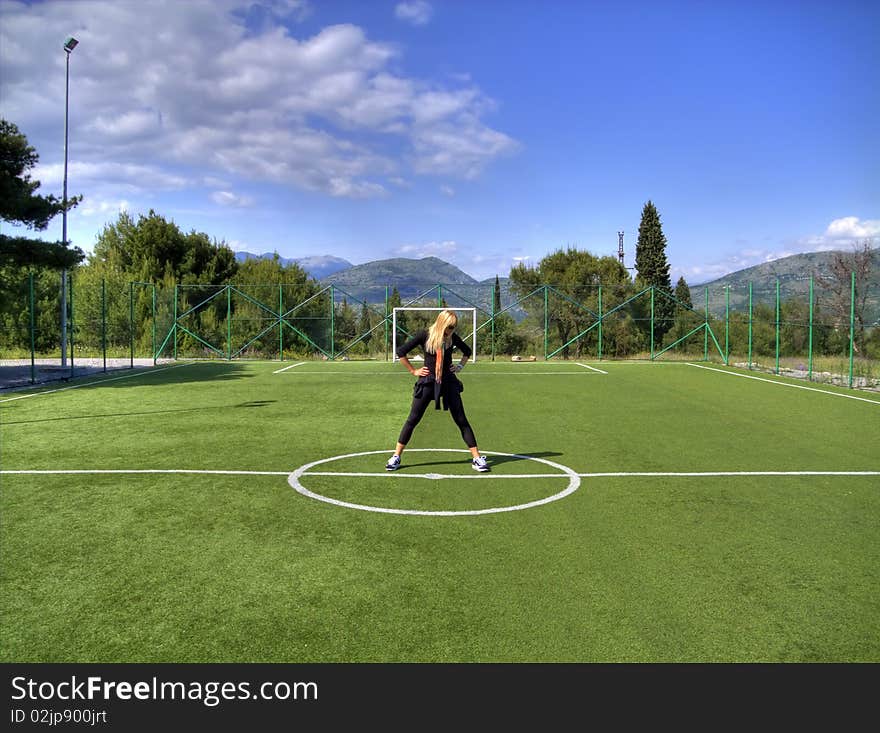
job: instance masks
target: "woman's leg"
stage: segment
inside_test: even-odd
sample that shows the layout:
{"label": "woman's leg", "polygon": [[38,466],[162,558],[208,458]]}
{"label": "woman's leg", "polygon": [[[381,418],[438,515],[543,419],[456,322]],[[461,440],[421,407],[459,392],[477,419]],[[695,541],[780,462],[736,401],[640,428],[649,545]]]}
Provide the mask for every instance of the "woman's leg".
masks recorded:
{"label": "woman's leg", "polygon": [[413,398],[410,412],[401,430],[399,438],[395,450],[395,455],[400,456],[411,438],[414,429],[418,424],[422,418],[428,406],[432,402],[433,397],[426,388],[422,397]]}
{"label": "woman's leg", "polygon": [[457,389],[451,389],[445,396],[446,404],[454,421],[459,428],[463,439],[474,458],[479,457],[479,452],[476,439],[474,433],[465,413],[461,396]]}

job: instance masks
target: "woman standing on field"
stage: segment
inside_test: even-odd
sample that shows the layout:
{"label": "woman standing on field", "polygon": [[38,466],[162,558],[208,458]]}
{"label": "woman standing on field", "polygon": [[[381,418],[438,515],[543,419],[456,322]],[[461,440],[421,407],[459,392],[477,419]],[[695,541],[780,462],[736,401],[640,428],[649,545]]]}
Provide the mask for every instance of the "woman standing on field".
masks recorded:
{"label": "woman standing on field", "polygon": [[[455,332],[458,319],[454,311],[442,310],[429,330],[420,330],[397,349],[396,353],[401,363],[418,379],[415,385],[410,412],[402,428],[394,453],[386,464],[386,470],[393,471],[401,468],[401,455],[431,401],[435,402],[435,409],[439,410],[442,399],[444,409],[449,411],[472,455],[472,468],[482,473],[490,470],[486,458],[480,455],[474,433],[466,417],[461,397],[463,386],[455,375],[465,367],[473,351]],[[418,346],[424,349],[424,366],[418,369],[414,368],[406,356]],[[452,365],[452,350],[457,348],[463,354],[458,364]]]}

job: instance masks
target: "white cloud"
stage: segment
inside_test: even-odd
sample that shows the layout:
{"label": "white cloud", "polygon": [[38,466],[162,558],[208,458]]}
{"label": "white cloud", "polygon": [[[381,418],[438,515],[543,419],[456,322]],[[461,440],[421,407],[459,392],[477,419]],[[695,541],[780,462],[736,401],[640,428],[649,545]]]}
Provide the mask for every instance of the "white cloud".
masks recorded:
{"label": "white cloud", "polygon": [[838,239],[853,239],[868,238],[880,236],[880,220],[868,220],[862,221],[857,217],[853,216],[849,216],[832,221],[829,225],[826,231],[826,236]]}
{"label": "white cloud", "polygon": [[670,272],[674,283],[679,276],[684,276],[689,283],[698,283],[707,282],[731,273],[760,264],[774,261],[797,254],[844,250],[849,250],[860,241],[866,239],[872,240],[880,234],[880,220],[861,220],[857,217],[850,216],[833,220],[822,235],[813,235],[780,243],[776,248],[760,248],[744,245],[742,249],[716,262],[686,267],[671,267]]}
{"label": "white cloud", "polygon": [[216,191],[211,194],[211,200],[220,205],[225,207],[240,208],[244,208],[252,206],[254,202],[252,198],[247,196],[242,196],[229,191]]}
{"label": "white cloud", "polygon": [[230,249],[231,249],[235,252],[245,252],[258,255],[263,253],[266,249],[261,249],[249,243],[243,242],[234,239],[232,240],[227,240],[226,243]]}
{"label": "white cloud", "polygon": [[[474,178],[494,159],[518,150],[516,141],[482,121],[495,105],[468,78],[449,80],[450,87],[406,75],[399,47],[370,37],[362,28],[351,24],[331,25],[310,36],[296,37],[297,25],[280,24],[280,17],[302,17],[309,5],[291,0],[271,0],[253,5],[245,0],[154,0],[142,3],[109,3],[104,0],[81,0],[75,3],[51,1],[34,4],[5,2],[0,33],[0,96],[4,101],[4,116],[15,121],[44,158],[45,171],[52,171],[62,156],[57,141],[63,127],[64,55],[59,45],[68,34],[81,41],[70,57],[70,163],[114,172],[114,181],[134,188],[195,186],[209,177],[230,182],[217,189],[226,191],[238,176],[333,196],[359,198],[389,195],[385,183],[417,175]],[[410,20],[429,17],[431,8],[427,3],[400,3],[397,12]]]}
{"label": "white cloud", "polygon": [[329,180],[330,187],[328,192],[333,196],[339,197],[358,198],[371,198],[385,196],[388,191],[380,184],[364,181],[353,182],[350,178],[341,177]]}
{"label": "white cloud", "polygon": [[453,240],[446,240],[412,244],[405,244],[398,247],[394,251],[397,256],[412,258],[422,258],[432,256],[443,259],[455,255],[458,249],[457,243]]}
{"label": "white cloud", "polygon": [[433,12],[432,6],[424,0],[411,0],[398,3],[395,8],[395,16],[399,19],[413,24],[419,26],[427,24],[431,19]]}
{"label": "white cloud", "polygon": [[441,185],[440,190],[443,195],[450,197],[453,197],[457,194],[454,188],[448,185]]}
{"label": "white cloud", "polygon": [[482,126],[458,120],[452,123],[446,122],[415,130],[414,141],[416,156],[414,165],[417,172],[424,174],[459,176],[469,180],[479,176],[483,168],[492,158],[516,152],[520,145],[506,135]]}
{"label": "white cloud", "polygon": [[[74,162],[68,164],[68,180],[69,196],[77,195],[77,187],[81,187],[85,183],[96,184],[113,184],[125,186],[129,190],[178,190],[186,187],[193,182],[189,179],[155,166],[107,161],[98,163]],[[63,162],[49,165],[38,164],[32,171],[33,178],[40,181],[42,185],[48,188],[63,185]]]}
{"label": "white cloud", "polygon": [[118,214],[127,211],[130,207],[129,201],[123,200],[105,200],[93,197],[89,197],[83,201],[81,205],[75,209],[77,217],[81,215],[86,217],[110,214]]}
{"label": "white cloud", "polygon": [[303,20],[311,14],[311,5],[305,0],[261,0],[257,5],[276,18],[290,18],[299,22]]}
{"label": "white cloud", "polygon": [[89,133],[93,130],[96,135],[106,138],[129,139],[158,134],[160,133],[161,119],[155,110],[140,110],[136,111],[124,111],[111,117],[100,115],[84,127]]}

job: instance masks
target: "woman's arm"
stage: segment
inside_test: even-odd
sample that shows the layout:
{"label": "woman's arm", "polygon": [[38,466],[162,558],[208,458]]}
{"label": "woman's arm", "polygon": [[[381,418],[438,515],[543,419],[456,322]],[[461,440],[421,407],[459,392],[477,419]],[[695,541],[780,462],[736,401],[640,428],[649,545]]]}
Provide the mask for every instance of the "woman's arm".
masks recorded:
{"label": "woman's arm", "polygon": [[422,376],[426,376],[430,373],[428,368],[425,365],[418,369],[414,368],[409,360],[406,356],[404,356],[399,358],[399,360],[408,370],[412,375],[421,377]]}
{"label": "woman's arm", "polygon": [[419,369],[415,369],[407,357],[408,353],[413,350],[416,346],[422,345],[423,347],[427,337],[427,331],[419,331],[403,344],[398,347],[396,353],[400,361],[412,375],[421,377],[429,375],[430,371],[427,366],[423,366]]}
{"label": "woman's arm", "polygon": [[460,372],[468,362],[472,354],[472,350],[468,344],[456,333],[454,332],[452,340],[454,346],[462,352],[462,356],[457,365],[453,369],[454,372]]}

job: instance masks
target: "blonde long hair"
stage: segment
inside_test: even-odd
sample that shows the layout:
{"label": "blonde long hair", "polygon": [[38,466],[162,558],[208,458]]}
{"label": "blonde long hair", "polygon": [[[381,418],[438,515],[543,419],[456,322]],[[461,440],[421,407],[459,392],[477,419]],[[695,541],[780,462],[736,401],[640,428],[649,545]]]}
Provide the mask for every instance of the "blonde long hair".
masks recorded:
{"label": "blonde long hair", "polygon": [[458,320],[457,316],[453,311],[447,310],[442,310],[429,330],[428,337],[425,348],[428,353],[436,353],[439,348],[447,349],[451,347],[451,336],[445,339],[445,331],[449,326],[456,327]]}

